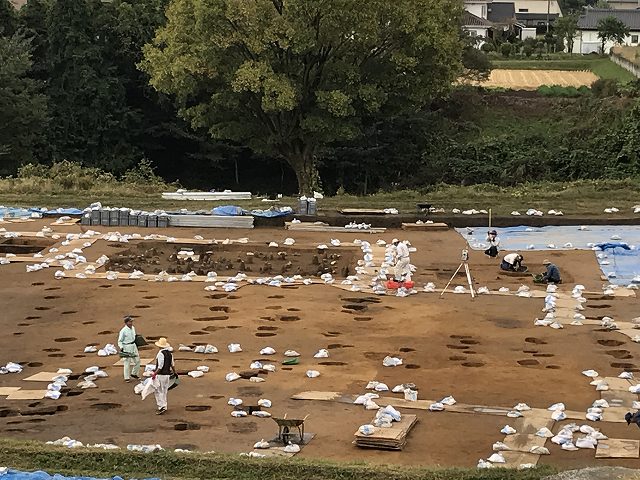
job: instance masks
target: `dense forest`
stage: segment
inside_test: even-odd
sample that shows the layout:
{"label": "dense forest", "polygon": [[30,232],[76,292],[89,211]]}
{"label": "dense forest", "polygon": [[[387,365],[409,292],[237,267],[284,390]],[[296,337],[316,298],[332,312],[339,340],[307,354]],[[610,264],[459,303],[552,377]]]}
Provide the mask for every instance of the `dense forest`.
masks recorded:
{"label": "dense forest", "polygon": [[[151,86],[150,76],[159,71],[145,65],[144,47],[153,43],[159,28],[166,26],[168,0],[31,0],[17,12],[8,0],[0,0],[0,175],[14,175],[20,165],[67,160],[102,169],[118,175],[145,159],[151,161],[160,176],[191,188],[231,188],[263,193],[294,193],[297,189],[296,174],[284,158],[249,141],[216,138],[203,122],[191,121],[176,95]],[[525,181],[631,177],[640,173],[640,108],[636,106],[635,94],[605,96],[589,95],[574,99],[548,98],[533,94],[517,95],[512,92],[489,92],[469,87],[435,89],[430,83],[428,103],[421,97],[418,108],[380,109],[358,117],[357,130],[343,122],[339,128],[351,128],[355,135],[327,135],[314,154],[323,189],[327,193],[343,191],[359,194],[444,183],[460,184],[487,183],[510,185]],[[447,42],[447,55],[465,56],[465,40],[455,43],[447,31],[438,41]],[[443,83],[457,70],[438,71],[432,62],[429,72]],[[157,51],[181,35],[174,30],[172,40],[155,41]],[[209,84],[195,93],[215,96]]]}

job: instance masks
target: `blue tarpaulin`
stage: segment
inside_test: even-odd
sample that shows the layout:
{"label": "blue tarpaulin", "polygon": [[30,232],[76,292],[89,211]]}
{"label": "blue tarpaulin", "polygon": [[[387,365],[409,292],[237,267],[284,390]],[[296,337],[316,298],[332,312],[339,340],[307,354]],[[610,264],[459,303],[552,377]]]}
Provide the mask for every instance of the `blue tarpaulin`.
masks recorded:
{"label": "blue tarpaulin", "polygon": [[54,209],[34,208],[30,208],[29,211],[32,212],[40,213],[46,216],[56,216],[60,215],[73,216],[82,215],[83,212],[84,211],[76,208],[60,208]]}
{"label": "blue tarpaulin", "polygon": [[[559,226],[531,227],[523,226],[502,228],[496,229],[501,242],[501,249],[512,251],[541,250],[551,251],[576,249],[585,250],[593,250],[596,254],[600,254],[596,258],[604,274],[608,276],[611,283],[621,285],[627,285],[631,283],[640,283],[640,250],[636,247],[640,245],[640,226],[630,225],[617,226],[613,225],[594,225],[592,226]],[[486,241],[486,229],[477,228],[472,230],[465,228],[455,229],[466,239],[473,250],[483,250],[487,248]]]}
{"label": "blue tarpaulin", "polygon": [[[69,477],[57,474],[51,475],[43,471],[25,472],[9,469],[2,477],[3,480],[100,480],[93,477]],[[108,480],[122,480],[122,477],[114,476]],[[147,480],[160,480],[155,478]]]}
{"label": "blue tarpaulin", "polygon": [[212,214],[219,216],[240,216],[244,214],[245,210],[238,206],[226,205],[228,206],[219,206],[212,209]]}

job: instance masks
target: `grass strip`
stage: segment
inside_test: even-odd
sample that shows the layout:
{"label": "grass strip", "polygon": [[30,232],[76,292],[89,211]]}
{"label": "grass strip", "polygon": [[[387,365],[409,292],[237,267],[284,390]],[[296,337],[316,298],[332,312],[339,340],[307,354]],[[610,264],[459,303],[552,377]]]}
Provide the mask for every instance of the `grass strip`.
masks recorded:
{"label": "grass strip", "polygon": [[372,465],[361,463],[338,463],[298,458],[286,459],[257,459],[233,455],[211,454],[177,454],[170,452],[144,454],[125,451],[102,451],[87,449],[69,449],[44,445],[40,443],[1,439],[0,444],[0,455],[3,465],[24,471],[43,470],[51,474],[57,473],[78,476],[110,477],[117,475],[127,478],[156,477],[164,479],[223,479],[246,480],[407,480],[537,480],[554,473],[555,469],[545,466],[527,470],[495,469],[482,470],[470,469],[447,469],[382,465]]}
{"label": "grass strip", "polygon": [[[420,190],[407,190],[391,192],[383,192],[365,196],[339,195],[324,198],[317,203],[321,213],[333,213],[342,208],[368,208],[372,209],[397,208],[401,213],[416,214],[416,203],[426,202],[445,209],[449,215],[454,207],[462,210],[474,208],[478,210],[492,208],[493,214],[508,216],[515,209],[523,215],[528,208],[536,208],[546,213],[549,209],[562,210],[565,216],[585,216],[602,215],[604,208],[614,206],[620,209],[620,216],[632,216],[632,207],[640,202],[640,181],[631,178],[623,180],[586,180],[571,182],[550,182],[530,183],[509,187],[500,187],[489,184],[466,186],[440,185]],[[188,209],[208,211],[215,206],[234,204],[246,209],[267,209],[273,205],[260,199],[210,202],[162,200],[160,191],[149,193],[119,191],[115,194],[105,191],[83,190],[85,191],[12,193],[0,190],[0,205],[26,207],[42,206],[51,207],[70,207],[85,208],[89,203],[100,201],[104,206],[123,207],[151,210],[159,209],[170,210]],[[298,200],[294,197],[285,197],[275,205],[291,206],[295,208]]]}

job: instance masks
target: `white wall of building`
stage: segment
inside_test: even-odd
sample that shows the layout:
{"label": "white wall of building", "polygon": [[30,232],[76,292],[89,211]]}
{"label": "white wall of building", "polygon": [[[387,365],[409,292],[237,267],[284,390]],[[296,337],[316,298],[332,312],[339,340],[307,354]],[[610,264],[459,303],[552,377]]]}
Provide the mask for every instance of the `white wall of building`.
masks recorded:
{"label": "white wall of building", "polygon": [[478,17],[486,19],[487,17],[487,2],[481,2],[465,1],[464,6],[465,10]]}
{"label": "white wall of building", "polygon": [[[598,32],[590,30],[577,31],[579,32],[574,40],[573,53],[580,53],[584,54],[593,53],[600,53],[601,42],[598,36]],[[629,36],[625,37],[625,41],[621,45],[630,46],[636,46],[640,45],[640,31],[631,31]],[[605,44],[605,53],[608,53],[611,48],[616,44],[610,41]]]}
{"label": "white wall of building", "polygon": [[528,13],[545,14],[548,12],[551,14],[558,14],[562,16],[561,10],[557,0],[514,0],[516,14],[519,13]]}

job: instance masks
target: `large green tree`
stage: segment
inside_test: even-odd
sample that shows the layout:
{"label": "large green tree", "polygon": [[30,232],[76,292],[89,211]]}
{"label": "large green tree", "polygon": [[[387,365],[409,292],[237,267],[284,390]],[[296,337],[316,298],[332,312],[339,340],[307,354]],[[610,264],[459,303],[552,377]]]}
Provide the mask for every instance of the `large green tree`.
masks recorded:
{"label": "large green tree", "polygon": [[578,18],[577,15],[566,15],[557,19],[554,25],[554,31],[558,37],[562,39],[566,45],[567,51],[569,53],[573,53],[573,46],[577,31],[577,22]]}
{"label": "large green tree", "polygon": [[53,159],[77,161],[117,171],[129,166],[140,158],[140,152],[128,142],[132,132],[133,112],[127,104],[125,82],[112,55],[113,49],[118,39],[112,28],[116,24],[111,3],[98,0],[55,0],[48,15],[47,32],[47,53],[49,76],[47,92],[50,98],[51,124],[49,131]]}
{"label": "large green tree", "polygon": [[167,10],[167,25],[159,30],[153,43],[145,47],[141,68],[150,74],[152,85],[159,91],[175,95],[181,107],[180,114],[195,127],[205,127],[214,138],[245,142],[257,150],[282,157],[295,171],[300,192],[309,193],[319,185],[316,157],[324,144],[359,137],[366,117],[418,110],[437,96],[448,90],[461,71],[462,44],[459,33],[460,3],[456,0],[243,0],[172,0]]}
{"label": "large green tree", "polygon": [[598,37],[601,42],[601,53],[606,55],[605,46],[608,41],[612,41],[615,45],[624,42],[625,37],[629,35],[629,28],[624,23],[613,16],[609,16],[600,20],[597,25],[598,33]]}
{"label": "large green tree", "polygon": [[41,141],[46,119],[46,97],[41,94],[42,85],[28,76],[31,66],[29,41],[17,34],[10,37],[0,37],[0,173],[5,175],[14,172],[16,167],[21,164],[32,160],[32,152]]}
{"label": "large green tree", "polygon": [[13,35],[15,33],[18,26],[18,20],[16,10],[15,8],[9,0],[0,0],[0,35],[9,36]]}

